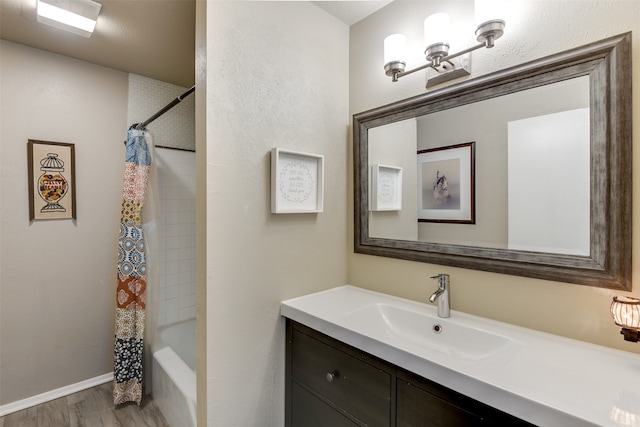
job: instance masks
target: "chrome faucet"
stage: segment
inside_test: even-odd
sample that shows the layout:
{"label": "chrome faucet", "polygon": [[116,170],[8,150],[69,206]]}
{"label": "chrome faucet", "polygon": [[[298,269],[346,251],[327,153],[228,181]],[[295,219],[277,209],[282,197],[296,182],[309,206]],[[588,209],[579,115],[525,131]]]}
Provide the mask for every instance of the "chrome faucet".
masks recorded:
{"label": "chrome faucet", "polygon": [[438,288],[429,298],[430,303],[434,303],[438,299],[438,306],[437,313],[438,317],[446,318],[450,317],[450,308],[449,285],[449,274],[440,274],[435,276],[431,277],[431,279],[438,279]]}

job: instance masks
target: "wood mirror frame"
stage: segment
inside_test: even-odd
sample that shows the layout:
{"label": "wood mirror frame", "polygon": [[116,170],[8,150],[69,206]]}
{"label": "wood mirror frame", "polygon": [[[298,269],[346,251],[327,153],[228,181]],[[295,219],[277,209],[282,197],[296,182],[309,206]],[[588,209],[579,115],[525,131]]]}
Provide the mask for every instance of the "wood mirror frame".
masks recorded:
{"label": "wood mirror frame", "polygon": [[[357,114],[353,116],[354,180],[354,252],[360,253],[521,276],[614,289],[631,290],[631,210],[632,160],[631,33],[629,32],[490,74]],[[589,76],[591,173],[590,192],[590,256],[581,256],[379,238],[369,236],[368,129],[479,101],[580,76]]]}

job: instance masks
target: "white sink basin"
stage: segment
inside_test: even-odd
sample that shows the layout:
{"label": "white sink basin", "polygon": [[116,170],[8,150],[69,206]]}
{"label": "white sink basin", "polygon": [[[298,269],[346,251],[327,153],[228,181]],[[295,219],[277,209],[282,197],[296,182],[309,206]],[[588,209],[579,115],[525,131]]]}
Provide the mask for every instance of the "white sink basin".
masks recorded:
{"label": "white sink basin", "polygon": [[[416,374],[537,425],[553,427],[624,426],[640,427],[640,355],[598,346],[451,310],[451,318],[438,318],[435,306],[347,285],[281,302],[282,315]],[[440,334],[433,331],[436,324],[442,328]]]}
{"label": "white sink basin", "polygon": [[500,354],[514,346],[516,342],[510,338],[470,326],[398,305],[385,303],[377,303],[345,314],[343,320],[355,330],[375,329],[404,340],[464,359],[479,359]]}

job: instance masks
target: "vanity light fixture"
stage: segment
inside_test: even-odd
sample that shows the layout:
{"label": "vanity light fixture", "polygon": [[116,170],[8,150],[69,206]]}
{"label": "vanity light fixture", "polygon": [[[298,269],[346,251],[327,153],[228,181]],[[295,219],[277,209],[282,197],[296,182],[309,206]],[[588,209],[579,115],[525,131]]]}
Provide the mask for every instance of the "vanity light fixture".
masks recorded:
{"label": "vanity light fixture", "polygon": [[640,299],[632,297],[619,296],[614,297],[610,308],[612,317],[617,325],[622,327],[621,334],[623,334],[626,341],[634,342],[638,342],[640,327]]}
{"label": "vanity light fixture", "polygon": [[384,42],[384,67],[386,75],[390,76],[395,83],[401,77],[428,68],[435,70],[436,75],[428,79],[427,88],[443,82],[470,74],[467,63],[463,59],[463,55],[483,47],[490,48],[494,47],[494,42],[504,34],[505,21],[498,19],[489,20],[479,25],[475,32],[476,40],[480,43],[455,53],[449,53],[449,16],[444,13],[436,13],[426,18],[424,22],[425,38],[425,55],[427,63],[406,72],[405,51],[406,38],[401,34],[394,34],[387,37]]}
{"label": "vanity light fixture", "polygon": [[37,22],[49,25],[87,38],[91,36],[95,28],[102,5],[90,0],[37,0],[36,10]]}

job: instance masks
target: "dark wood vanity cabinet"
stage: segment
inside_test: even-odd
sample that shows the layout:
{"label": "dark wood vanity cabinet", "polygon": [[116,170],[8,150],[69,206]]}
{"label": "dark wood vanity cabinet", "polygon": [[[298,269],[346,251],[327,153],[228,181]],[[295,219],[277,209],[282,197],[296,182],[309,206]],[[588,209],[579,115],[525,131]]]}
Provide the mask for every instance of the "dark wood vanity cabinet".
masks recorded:
{"label": "dark wood vanity cabinet", "polygon": [[402,427],[527,426],[531,424],[407,371],[291,320],[287,319],[286,360],[286,427],[353,427],[357,426],[388,427]]}
{"label": "dark wood vanity cabinet", "polygon": [[288,322],[287,353],[287,371],[289,375],[287,383],[291,388],[290,405],[287,412],[291,414],[291,426],[358,426],[365,425],[375,427],[389,426],[391,415],[391,388],[393,375],[384,369],[384,365],[372,357],[354,352],[345,345],[336,341],[330,344],[318,333],[302,326]]}

